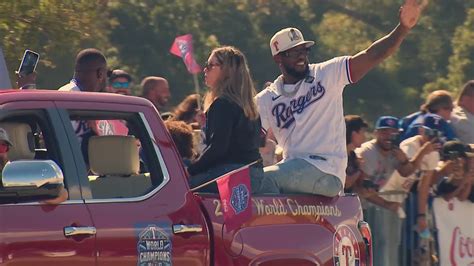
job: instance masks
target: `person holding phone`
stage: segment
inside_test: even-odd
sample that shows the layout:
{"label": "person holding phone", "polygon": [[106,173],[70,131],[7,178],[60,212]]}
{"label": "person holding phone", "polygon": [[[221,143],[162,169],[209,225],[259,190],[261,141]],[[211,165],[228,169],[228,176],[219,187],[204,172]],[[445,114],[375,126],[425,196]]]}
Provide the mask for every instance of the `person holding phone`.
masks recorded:
{"label": "person holding phone", "polygon": [[29,50],[25,50],[19,69],[15,72],[17,76],[16,84],[18,89],[36,89],[36,74],[35,70],[37,65],[39,61],[39,54],[33,51]]}

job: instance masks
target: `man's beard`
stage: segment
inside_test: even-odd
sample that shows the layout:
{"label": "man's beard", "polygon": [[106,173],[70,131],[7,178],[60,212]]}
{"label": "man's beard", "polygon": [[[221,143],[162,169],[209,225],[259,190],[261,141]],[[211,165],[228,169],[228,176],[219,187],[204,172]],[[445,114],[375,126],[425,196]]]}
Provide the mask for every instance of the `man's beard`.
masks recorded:
{"label": "man's beard", "polygon": [[307,64],[304,71],[298,71],[294,68],[287,66],[286,67],[283,63],[284,70],[285,68],[286,73],[290,75],[296,79],[300,80],[304,78],[309,75],[309,67]]}

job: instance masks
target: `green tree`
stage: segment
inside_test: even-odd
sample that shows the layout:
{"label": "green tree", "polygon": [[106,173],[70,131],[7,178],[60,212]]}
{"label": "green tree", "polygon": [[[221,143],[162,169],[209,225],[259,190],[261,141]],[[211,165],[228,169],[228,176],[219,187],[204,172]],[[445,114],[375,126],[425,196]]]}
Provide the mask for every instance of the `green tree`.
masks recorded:
{"label": "green tree", "polygon": [[47,0],[39,1],[17,0],[6,0],[0,2],[0,35],[4,37],[1,45],[4,51],[7,65],[9,69],[12,82],[15,80],[14,71],[18,66],[25,49],[34,50],[40,54],[40,60],[37,68],[38,76],[38,87],[55,89],[68,81],[72,76],[75,56],[80,49],[90,47],[96,47],[103,50],[108,47],[107,43],[105,23],[103,16],[106,12],[106,1],[91,1],[83,0],[77,1]]}

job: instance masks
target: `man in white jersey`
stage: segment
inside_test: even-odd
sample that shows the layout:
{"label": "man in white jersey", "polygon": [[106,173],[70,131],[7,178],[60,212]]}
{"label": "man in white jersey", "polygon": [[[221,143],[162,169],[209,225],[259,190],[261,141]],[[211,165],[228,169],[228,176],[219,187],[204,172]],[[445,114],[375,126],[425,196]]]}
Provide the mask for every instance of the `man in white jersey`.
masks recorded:
{"label": "man in white jersey", "polygon": [[[89,48],[81,51],[77,54],[75,61],[75,67],[73,79],[68,83],[58,89],[59,91],[76,92],[104,92],[106,87],[107,75],[107,60],[101,51],[93,48]],[[91,137],[97,134],[91,128],[92,122],[82,120],[78,121],[72,121],[72,125],[81,147],[86,163],[88,163],[88,145],[90,137]]]}
{"label": "man in white jersey", "polygon": [[269,137],[274,137],[283,150],[283,162],[264,168],[266,179],[263,186],[264,192],[279,192],[270,187],[277,187],[281,193],[308,193],[329,196],[336,196],[342,191],[345,180],[345,172],[347,161],[342,93],[345,85],[358,81],[374,67],[396,51],[405,37],[416,24],[423,8],[427,5],[427,0],[420,4],[415,0],[406,0],[400,11],[399,18],[400,22],[392,32],[374,43],[365,50],[353,56],[338,57],[322,63],[309,65],[308,58],[309,49],[315,42],[305,41],[301,32],[295,28],[287,28],[275,33],[270,42],[272,55],[282,74],[268,87],[258,94],[256,98],[263,126]]}

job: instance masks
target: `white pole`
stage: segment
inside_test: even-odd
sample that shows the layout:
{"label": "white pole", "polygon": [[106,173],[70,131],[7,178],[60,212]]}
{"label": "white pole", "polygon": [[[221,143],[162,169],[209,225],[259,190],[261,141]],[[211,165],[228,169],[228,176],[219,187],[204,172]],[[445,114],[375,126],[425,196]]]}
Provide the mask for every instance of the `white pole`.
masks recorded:
{"label": "white pole", "polygon": [[200,88],[198,78],[196,73],[194,74],[193,75],[194,85],[195,89],[195,93],[199,95],[198,102],[198,109],[201,110],[201,101]]}

